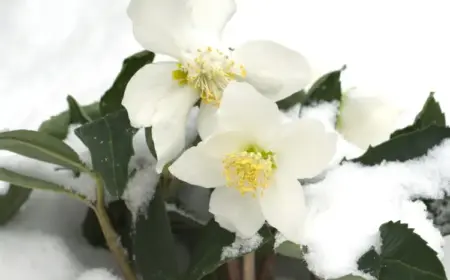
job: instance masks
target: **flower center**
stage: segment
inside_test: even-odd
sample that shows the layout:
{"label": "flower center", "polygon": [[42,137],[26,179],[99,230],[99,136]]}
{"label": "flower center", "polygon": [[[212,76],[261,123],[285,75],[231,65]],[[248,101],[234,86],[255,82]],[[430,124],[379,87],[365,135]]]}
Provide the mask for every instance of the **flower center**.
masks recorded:
{"label": "flower center", "polygon": [[178,69],[173,71],[173,79],[177,81],[181,87],[182,86],[186,85],[190,86],[198,91],[203,102],[217,106],[219,106],[221,97],[224,89],[232,80],[236,80],[237,76],[245,77],[246,73],[244,68],[242,65],[238,66],[228,56],[219,50],[208,47],[205,49],[198,49],[196,56],[194,59],[178,64]]}
{"label": "flower center", "polygon": [[255,146],[252,146],[241,152],[232,153],[227,155],[223,161],[224,173],[227,182],[227,186],[236,188],[243,195],[247,193],[251,193],[256,197],[257,191],[261,191],[261,194],[268,187],[273,174],[276,168],[275,159],[275,155],[271,152],[265,151]]}

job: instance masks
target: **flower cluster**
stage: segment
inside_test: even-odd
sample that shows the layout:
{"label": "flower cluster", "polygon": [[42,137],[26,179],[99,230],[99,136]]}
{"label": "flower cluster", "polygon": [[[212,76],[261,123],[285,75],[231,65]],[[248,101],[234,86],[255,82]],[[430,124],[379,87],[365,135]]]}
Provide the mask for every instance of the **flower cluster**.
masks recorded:
{"label": "flower cluster", "polygon": [[[138,128],[152,126],[152,135],[158,161],[156,169],[160,173],[166,166],[173,176],[190,184],[207,188],[214,188],[210,200],[210,211],[221,226],[244,238],[252,237],[266,222],[293,242],[301,243],[305,213],[305,199],[299,179],[313,178],[325,170],[335,155],[337,143],[337,133],[326,128],[320,120],[303,116],[287,121],[275,103],[309,86],[313,80],[311,68],[305,57],[295,51],[269,40],[250,41],[240,46],[231,46],[222,40],[221,32],[237,9],[233,0],[200,0],[190,1],[164,0],[131,0],[128,13],[132,21],[135,36],[139,43],[148,50],[173,57],[176,61],[149,64],[140,69],[128,83],[122,103],[127,110],[132,125]],[[366,113],[370,106],[362,107],[349,99],[341,109],[339,125],[344,137],[352,138],[367,149],[367,138],[359,139],[358,131],[351,130],[352,121],[361,120],[359,113]],[[197,130],[202,141],[186,150],[186,122],[191,108],[198,105],[200,109],[197,120]]]}

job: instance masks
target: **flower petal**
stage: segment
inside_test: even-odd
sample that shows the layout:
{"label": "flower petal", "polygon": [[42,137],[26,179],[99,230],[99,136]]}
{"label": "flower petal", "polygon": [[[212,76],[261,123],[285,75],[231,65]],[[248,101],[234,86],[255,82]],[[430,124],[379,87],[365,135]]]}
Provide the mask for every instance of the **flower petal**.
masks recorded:
{"label": "flower petal", "polygon": [[174,0],[131,0],[127,10],[128,15],[132,22],[133,26],[133,30],[136,40],[146,49],[157,53],[166,54],[177,58],[181,57],[180,41],[186,38],[189,27],[189,15],[184,1]]}
{"label": "flower petal", "polygon": [[379,98],[375,97],[352,97],[348,96],[343,99],[340,110],[337,129],[344,137],[348,141],[356,145],[360,148],[365,150],[371,145],[377,145],[389,139],[391,133],[395,130],[400,114],[400,110],[391,105]]}
{"label": "flower petal", "polygon": [[274,102],[261,95],[257,90],[248,83],[238,82],[232,82],[227,87],[224,92],[218,112],[218,126],[216,132],[221,131],[245,131],[249,134],[256,134],[273,135],[274,130],[278,128],[282,121],[282,115]]}
{"label": "flower petal", "polygon": [[185,151],[169,168],[171,174],[181,180],[193,185],[209,188],[221,187],[225,185],[225,179],[222,173],[222,163],[220,159],[214,158],[207,155],[200,145],[196,147],[192,147]]}
{"label": "flower petal", "polygon": [[235,189],[227,187],[222,187],[214,190],[211,196],[210,203],[210,212],[219,218],[215,220],[219,223],[225,221],[224,227],[230,230],[236,229],[236,234],[243,238],[249,238],[255,235],[265,222],[263,215],[262,215],[258,200],[250,195],[241,195],[240,192]]}
{"label": "flower petal", "polygon": [[264,41],[250,41],[237,48],[233,53],[233,57],[239,64],[243,64],[247,73],[245,80],[254,86],[260,92],[272,100],[277,101],[285,98],[302,89],[312,82],[312,71],[308,62],[304,56],[292,50],[272,41]]}
{"label": "flower petal", "polygon": [[174,82],[172,78],[172,72],[176,67],[176,63],[168,63],[156,63],[146,65],[136,72],[136,73],[130,80],[126,87],[122,103],[123,106],[127,109],[131,124],[135,127],[150,127],[153,123],[153,117],[158,103],[161,99],[179,88],[179,85]]}
{"label": "flower petal", "polygon": [[199,135],[201,139],[205,139],[216,131],[217,125],[217,107],[207,104],[201,103],[198,117],[197,122],[198,127],[197,127]]}
{"label": "flower petal", "polygon": [[212,34],[221,34],[224,28],[227,23],[232,17],[236,11],[236,4],[234,0],[190,0],[192,12],[192,18],[196,27],[202,30],[204,30]]}
{"label": "flower petal", "polygon": [[289,240],[296,243],[300,243],[306,212],[305,200],[302,187],[296,179],[288,176],[283,176],[283,174],[276,174],[273,185],[269,186],[259,198],[261,209],[265,219],[272,226],[278,230]]}
{"label": "flower petal", "polygon": [[336,151],[337,141],[337,137],[336,133],[326,131],[322,123],[316,120],[304,118],[284,124],[283,127],[283,132],[280,137],[271,149],[276,155],[276,162],[279,169],[287,172],[295,178],[311,178],[319,174],[324,170],[332,159]]}
{"label": "flower petal", "polygon": [[210,39],[216,44],[225,25],[235,12],[236,8],[234,0],[193,0],[189,1],[181,0],[131,0],[127,12],[133,24],[133,32],[138,42],[145,48],[151,51],[172,56],[180,59],[184,50],[193,51]]}
{"label": "flower petal", "polygon": [[198,97],[197,93],[187,86],[182,88],[179,88],[173,93],[160,101],[156,109],[153,119],[152,134],[158,161],[155,169],[160,173],[165,165],[174,159],[184,150],[186,141],[186,130],[188,114]]}
{"label": "flower petal", "polygon": [[199,144],[205,152],[210,156],[222,160],[227,154],[236,152],[241,151],[250,145],[255,143],[256,139],[244,131],[228,131],[213,135]]}

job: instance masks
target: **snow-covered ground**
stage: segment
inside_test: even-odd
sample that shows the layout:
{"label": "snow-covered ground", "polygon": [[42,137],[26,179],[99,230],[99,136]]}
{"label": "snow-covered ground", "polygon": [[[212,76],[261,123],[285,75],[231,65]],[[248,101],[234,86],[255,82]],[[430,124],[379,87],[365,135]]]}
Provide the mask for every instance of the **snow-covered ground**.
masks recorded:
{"label": "snow-covered ground", "polygon": [[[265,38],[274,39],[306,54],[316,66],[318,74],[347,65],[346,85],[360,87],[370,94],[382,94],[414,115],[430,91],[437,91],[436,97],[450,115],[450,86],[446,83],[447,67],[450,63],[450,42],[446,37],[445,27],[450,25],[450,20],[445,14],[447,4],[445,0],[364,0],[236,0],[241,8],[226,30],[226,37],[232,42],[239,43],[248,39]],[[96,100],[109,86],[120,68],[123,58],[141,49],[132,37],[130,23],[124,13],[129,0],[12,0],[0,2],[0,130],[21,128],[36,129],[43,120],[66,108],[65,95],[70,94],[83,104]],[[93,249],[81,238],[80,225],[86,210],[82,205],[59,195],[35,192],[21,213],[8,226],[0,228],[0,278],[11,280],[90,280],[109,279],[105,271],[91,271],[81,275],[87,269],[105,267],[113,269],[113,263],[105,251]],[[446,268],[450,272],[450,243],[446,248]]]}

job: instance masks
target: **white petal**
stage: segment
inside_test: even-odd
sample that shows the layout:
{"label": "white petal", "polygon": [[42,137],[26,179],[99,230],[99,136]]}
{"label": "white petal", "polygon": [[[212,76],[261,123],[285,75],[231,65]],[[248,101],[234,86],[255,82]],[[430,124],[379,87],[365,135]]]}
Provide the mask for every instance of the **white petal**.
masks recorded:
{"label": "white petal", "polygon": [[239,64],[243,64],[247,73],[245,80],[257,88],[262,94],[275,101],[283,99],[302,89],[312,82],[312,71],[306,58],[300,54],[279,44],[272,41],[250,41],[237,48],[233,53],[233,57]]}
{"label": "white petal", "polygon": [[205,44],[207,39],[211,39],[213,43],[216,43],[225,25],[234,13],[236,8],[233,0],[193,0],[189,1],[183,0],[131,0],[128,10],[128,15],[132,21],[134,34],[137,40],[144,48],[157,53],[166,54],[178,58],[182,58],[182,52],[186,50],[196,50],[201,44]]}
{"label": "white petal", "polygon": [[221,187],[225,185],[225,179],[222,173],[222,163],[220,159],[214,158],[207,155],[201,147],[198,146],[190,148],[183,153],[169,168],[171,174],[181,180],[193,185],[209,188]]}
{"label": "white petal", "polygon": [[400,115],[400,110],[378,98],[374,97],[345,97],[341,105],[338,122],[337,130],[343,135],[346,140],[351,142],[360,148],[365,150],[371,145],[377,145],[389,139],[391,133],[395,130],[398,119]]}
{"label": "white petal", "polygon": [[238,190],[227,187],[222,187],[214,190],[211,196],[210,205],[210,212],[214,215],[220,218],[215,220],[219,223],[224,220],[229,224],[224,226],[229,230],[232,230],[233,226],[236,230],[236,234],[243,238],[250,238],[261,228],[265,221],[263,216],[257,199],[249,195],[242,196]]}
{"label": "white petal", "polygon": [[164,166],[168,163],[173,160],[184,150],[186,141],[186,130],[188,114],[193,105],[198,98],[198,96],[195,91],[187,87],[179,88],[176,91],[159,102],[153,118],[152,135],[158,160],[156,168],[158,172],[161,172]]}
{"label": "white petal", "polygon": [[206,138],[214,133],[217,127],[217,107],[207,104],[202,103],[200,106],[199,114],[197,119],[198,125],[197,129],[201,139],[206,139]]}
{"label": "white petal", "polygon": [[186,37],[190,27],[189,22],[189,16],[186,5],[182,1],[176,0],[131,0],[127,10],[128,15],[132,22],[133,26],[133,30],[136,40],[146,49],[157,53],[166,54],[174,57],[181,58],[181,53],[180,44]]}
{"label": "white petal", "polygon": [[127,109],[131,124],[135,127],[146,127],[151,126],[153,122],[153,118],[158,102],[164,97],[178,89],[180,87],[172,80],[172,71],[176,69],[176,63],[155,63],[146,65],[139,70],[130,80],[126,87],[122,103],[123,106]]}
{"label": "white petal", "polygon": [[276,155],[276,162],[279,169],[288,173],[295,178],[311,178],[317,175],[324,170],[332,159],[336,151],[337,141],[337,137],[336,133],[326,131],[322,123],[318,120],[304,118],[283,125],[283,132],[280,137],[271,149]]}
{"label": "white petal", "polygon": [[273,134],[272,131],[278,128],[282,121],[282,115],[273,101],[263,96],[253,87],[249,83],[233,82],[228,85],[224,92],[218,112],[218,126],[217,131],[231,131],[229,130],[245,131],[251,134]]}
{"label": "white petal", "polygon": [[229,21],[236,11],[236,4],[234,0],[191,0],[192,17],[196,28],[204,30],[212,34],[221,34],[227,22]]}
{"label": "white petal", "polygon": [[199,145],[209,156],[223,160],[224,156],[230,153],[238,152],[242,151],[250,145],[255,144],[256,139],[244,131],[228,131],[213,135],[200,143]]}
{"label": "white petal", "polygon": [[277,174],[273,184],[264,191],[263,195],[259,197],[262,213],[269,224],[278,230],[289,240],[298,244],[301,237],[306,211],[305,200],[302,187],[297,180],[288,176],[283,178],[283,174]]}

